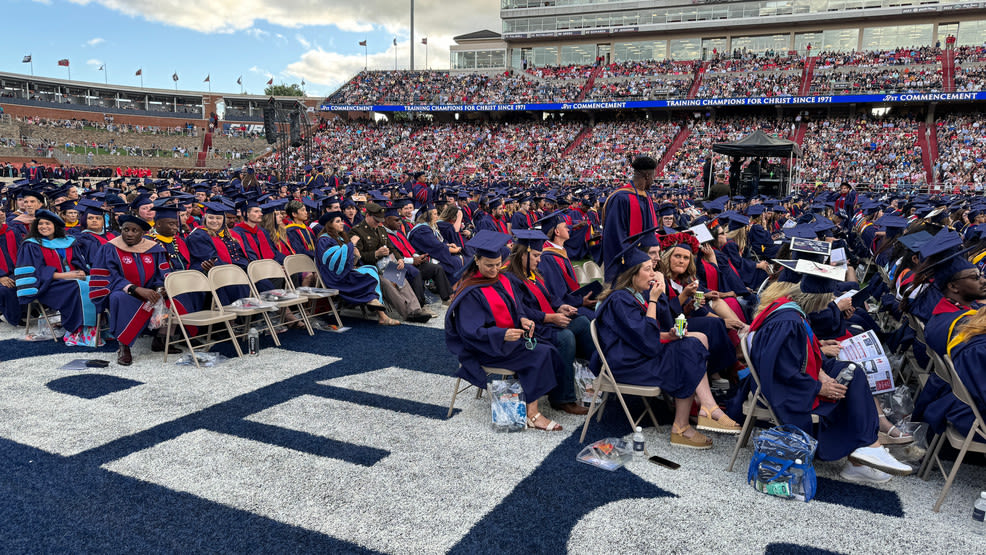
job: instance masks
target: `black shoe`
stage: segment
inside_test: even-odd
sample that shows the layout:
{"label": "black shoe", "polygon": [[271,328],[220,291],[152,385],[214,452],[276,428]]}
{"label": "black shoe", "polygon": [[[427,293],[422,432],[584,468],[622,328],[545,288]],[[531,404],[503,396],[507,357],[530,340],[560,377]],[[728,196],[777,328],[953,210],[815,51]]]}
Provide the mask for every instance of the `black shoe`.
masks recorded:
{"label": "black shoe", "polygon": [[[159,336],[155,336],[152,341],[151,348],[152,352],[163,352],[165,349],[165,341],[163,337]],[[168,348],[168,354],[179,354],[183,352],[182,350],[173,345]]]}
{"label": "black shoe", "polygon": [[132,364],[133,358],[129,347],[121,344],[119,348],[118,355],[117,363],[122,366],[128,366]]}
{"label": "black shoe", "polygon": [[424,323],[430,320],[433,316],[432,314],[423,310],[417,310],[410,313],[406,318],[406,320],[411,322],[418,323]]}

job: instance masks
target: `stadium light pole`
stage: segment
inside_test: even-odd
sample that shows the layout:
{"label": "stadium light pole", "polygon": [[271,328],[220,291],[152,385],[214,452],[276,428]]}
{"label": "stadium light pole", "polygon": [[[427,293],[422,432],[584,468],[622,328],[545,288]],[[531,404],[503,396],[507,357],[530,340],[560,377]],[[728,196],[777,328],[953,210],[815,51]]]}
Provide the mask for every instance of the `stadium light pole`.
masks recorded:
{"label": "stadium light pole", "polygon": [[410,54],[410,64],[409,68],[412,72],[414,69],[414,52],[415,48],[414,37],[414,0],[410,0],[410,42],[409,46]]}

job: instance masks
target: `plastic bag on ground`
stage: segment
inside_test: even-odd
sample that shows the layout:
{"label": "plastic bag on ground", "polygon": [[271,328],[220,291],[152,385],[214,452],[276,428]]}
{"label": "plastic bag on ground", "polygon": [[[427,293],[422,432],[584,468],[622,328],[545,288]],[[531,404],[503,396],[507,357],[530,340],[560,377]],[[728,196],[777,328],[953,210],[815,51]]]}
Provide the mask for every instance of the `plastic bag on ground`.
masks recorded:
{"label": "plastic bag on ground", "polygon": [[194,353],[187,353],[181,357],[176,362],[177,365],[190,366],[195,366],[195,363],[192,357],[195,356],[198,361],[199,366],[204,367],[212,367],[222,363],[229,359],[220,353],[206,352],[196,352]]}
{"label": "plastic bag on ground", "polygon": [[492,380],[486,385],[491,399],[492,427],[496,432],[516,432],[526,430],[526,397],[519,381],[512,378],[498,380]]}
{"label": "plastic bag on ground", "polygon": [[796,426],[786,425],[768,429],[759,434],[754,440],[754,453],[749,466],[747,480],[757,491],[782,498],[809,501],[815,496],[817,481],[813,463],[813,458],[817,445],[816,440]]}
{"label": "plastic bag on ground", "polygon": [[596,377],[589,368],[587,361],[580,359],[576,359],[574,363],[574,374],[576,385],[576,398],[581,400],[584,405],[589,406],[592,401],[594,395],[597,399],[597,404],[601,394],[594,391],[594,381]]}
{"label": "plastic bag on ground", "polygon": [[611,471],[615,470],[630,462],[633,458],[632,444],[624,439],[618,438],[606,438],[595,442],[581,450],[577,457],[578,461]]}

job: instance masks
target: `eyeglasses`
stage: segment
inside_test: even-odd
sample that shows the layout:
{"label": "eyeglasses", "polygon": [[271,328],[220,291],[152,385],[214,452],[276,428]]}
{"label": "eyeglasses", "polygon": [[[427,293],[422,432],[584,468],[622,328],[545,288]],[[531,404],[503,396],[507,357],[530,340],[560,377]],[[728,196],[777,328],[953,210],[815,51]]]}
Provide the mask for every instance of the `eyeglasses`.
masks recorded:
{"label": "eyeglasses", "polygon": [[982,273],[978,273],[973,275],[968,275],[960,277],[955,280],[956,281],[967,279],[981,280],[985,277]]}

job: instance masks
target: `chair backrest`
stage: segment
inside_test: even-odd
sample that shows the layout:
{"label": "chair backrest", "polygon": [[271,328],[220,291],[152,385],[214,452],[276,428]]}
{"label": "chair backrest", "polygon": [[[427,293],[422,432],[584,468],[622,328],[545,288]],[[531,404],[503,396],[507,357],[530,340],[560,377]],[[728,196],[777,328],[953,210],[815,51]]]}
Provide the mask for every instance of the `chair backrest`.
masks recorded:
{"label": "chair backrest", "polygon": [[748,332],[746,335],[742,336],[740,341],[742,352],[747,364],[747,368],[754,382],[755,386],[753,393],[755,403],[762,405],[770,414],[774,421],[779,425],[781,424],[769,401],[764,394],[761,380],[750,355],[750,351],[755,332]]}
{"label": "chair backrest", "polygon": [[978,433],[983,436],[983,428],[985,424],[983,420],[980,412],[975,400],[969,392],[958,374],[950,357],[942,357],[947,371],[952,376],[950,381],[953,394],[962,402],[969,406],[972,411],[975,418],[974,426],[979,426],[980,429]]}
{"label": "chair backrest", "polygon": [[598,353],[601,362],[600,377],[607,381],[609,381],[615,388],[618,384],[609,366],[605,356],[604,351],[599,342],[596,323],[596,319],[593,319],[590,324],[590,334],[597,353]]}
{"label": "chair backrest", "polygon": [[286,279],[285,269],[273,259],[256,260],[250,263],[247,268],[247,273],[250,280],[255,283],[262,280],[269,279],[284,279],[286,283],[284,289],[293,291],[294,287],[290,279]]}
{"label": "chair backrest", "polygon": [[285,271],[290,279],[293,279],[296,275],[306,273],[312,273],[315,277],[317,287],[324,287],[324,284],[313,259],[305,254],[296,254],[285,257],[283,264]]}
{"label": "chair backrest", "polygon": [[586,274],[583,268],[579,266],[573,266],[574,271],[576,279],[580,284],[588,282]]}
{"label": "chair backrest", "polygon": [[926,347],[926,351],[933,364],[932,367],[935,374],[947,383],[951,384],[952,380],[952,374],[948,367],[948,365],[943,358],[935,351]]}
{"label": "chair backrest", "polygon": [[227,286],[244,285],[249,287],[251,285],[250,280],[245,271],[238,266],[233,264],[225,264],[223,265],[215,266],[208,272],[208,278],[212,283],[213,287],[217,290]]}
{"label": "chair backrest", "polygon": [[164,285],[166,291],[170,299],[174,299],[180,295],[188,293],[198,293],[207,292],[211,294],[215,306],[221,306],[212,283],[208,277],[200,271],[194,270],[181,270],[169,273],[165,278]]}
{"label": "chair backrest", "polygon": [[583,269],[585,273],[587,279],[592,280],[597,279],[602,277],[602,272],[599,266],[595,262],[590,260],[583,265]]}

